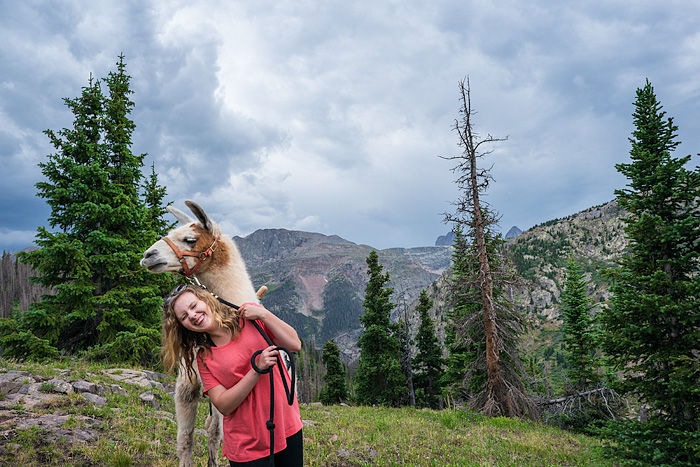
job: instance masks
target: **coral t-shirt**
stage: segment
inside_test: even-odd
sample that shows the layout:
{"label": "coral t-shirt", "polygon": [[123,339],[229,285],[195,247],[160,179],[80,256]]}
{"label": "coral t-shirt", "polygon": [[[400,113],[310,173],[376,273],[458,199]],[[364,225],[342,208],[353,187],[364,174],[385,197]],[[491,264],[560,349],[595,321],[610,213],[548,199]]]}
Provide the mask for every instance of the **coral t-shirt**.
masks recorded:
{"label": "coral t-shirt", "polygon": [[[268,374],[262,374],[250,393],[235,411],[223,418],[223,453],[226,458],[235,462],[246,462],[270,456],[270,433],[266,426],[270,413],[270,382]],[[205,353],[205,366],[198,357],[197,361],[205,393],[219,384],[228,389],[238,383],[252,368],[250,360],[253,353],[269,346],[251,322],[246,322],[238,336],[225,345],[218,347],[212,347],[212,354]],[[302,430],[302,424],[298,402],[295,397],[292,406],[287,403],[287,398],[279,372],[279,364],[274,369],[274,451],[278,452],[286,448],[286,438]],[[261,321],[257,322],[272,341],[274,337]],[[285,368],[283,377],[289,378]]]}

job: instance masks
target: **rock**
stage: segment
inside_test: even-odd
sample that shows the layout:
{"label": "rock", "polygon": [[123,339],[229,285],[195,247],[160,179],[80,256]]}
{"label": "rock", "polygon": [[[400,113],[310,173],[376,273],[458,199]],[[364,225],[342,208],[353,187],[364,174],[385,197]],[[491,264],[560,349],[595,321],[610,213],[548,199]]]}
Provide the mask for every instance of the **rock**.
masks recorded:
{"label": "rock", "polygon": [[165,390],[165,388],[162,383],[155,381],[150,381],[151,387],[154,388],[161,390]]}
{"label": "rock", "polygon": [[167,375],[161,373],[144,370],[143,372],[150,380],[155,381],[162,381],[166,379]]}
{"label": "rock", "polygon": [[111,394],[123,395],[127,395],[128,391],[119,385],[117,384],[111,384],[109,388]]}
{"label": "rock", "polygon": [[125,369],[108,369],[101,372],[116,380],[140,386],[144,388],[152,388],[154,382],[148,377],[144,371]]}
{"label": "rock", "polygon": [[51,385],[54,392],[65,394],[70,394],[74,392],[73,386],[69,383],[61,379],[53,378],[45,383]]}
{"label": "rock", "polygon": [[41,390],[42,386],[42,383],[33,383],[31,384],[26,384],[22,386],[18,392],[19,394],[28,395],[36,397],[40,397]]}
{"label": "rock", "polygon": [[150,392],[146,392],[139,395],[139,398],[142,402],[155,408],[160,408],[160,405],[157,399],[157,395],[149,391]]}
{"label": "rock", "polygon": [[83,397],[93,404],[97,406],[102,406],[106,404],[108,400],[107,399],[96,394],[91,393],[89,392],[85,392],[84,394],[83,392]]}
{"label": "rock", "polygon": [[82,380],[72,382],[72,386],[75,391],[81,393],[89,393],[96,394],[97,389],[97,385],[94,383]]}
{"label": "rock", "polygon": [[23,385],[37,382],[31,377],[31,373],[27,371],[10,370],[4,373],[0,373],[0,391],[6,394],[6,395],[18,392]]}

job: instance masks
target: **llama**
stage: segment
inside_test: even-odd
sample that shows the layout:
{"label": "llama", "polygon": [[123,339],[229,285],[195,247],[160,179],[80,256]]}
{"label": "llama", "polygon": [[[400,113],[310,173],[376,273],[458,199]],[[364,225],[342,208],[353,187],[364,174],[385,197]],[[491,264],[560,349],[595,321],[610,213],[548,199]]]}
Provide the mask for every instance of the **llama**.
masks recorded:
{"label": "llama", "polygon": [[[141,265],[146,267],[149,272],[155,273],[174,272],[192,276],[196,271],[198,280],[212,293],[234,304],[251,303],[259,303],[259,297],[254,288],[238,249],[230,237],[222,234],[217,224],[211,220],[202,208],[195,202],[188,200],[184,202],[195,216],[197,221],[171,205],[166,208],[182,225],[170,231],[167,236],[154,243],[144,254]],[[180,467],[191,467],[197,406],[202,392],[202,387],[198,372],[195,380],[190,379],[187,372],[181,367],[178,372],[174,397],[178,430],[177,441],[177,452]],[[205,425],[208,437],[208,467],[216,467],[223,437],[223,415],[211,404],[211,413],[207,419]],[[259,292],[260,298],[267,288],[263,287]]]}

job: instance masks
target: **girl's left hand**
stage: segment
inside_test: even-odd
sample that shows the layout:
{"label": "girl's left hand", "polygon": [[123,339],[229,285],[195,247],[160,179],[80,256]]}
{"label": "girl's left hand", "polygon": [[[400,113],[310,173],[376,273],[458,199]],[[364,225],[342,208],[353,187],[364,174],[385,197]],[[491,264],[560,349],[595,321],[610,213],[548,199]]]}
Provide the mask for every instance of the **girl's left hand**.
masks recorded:
{"label": "girl's left hand", "polygon": [[246,319],[251,320],[263,320],[268,315],[269,311],[261,305],[253,303],[245,303],[240,306],[238,311],[240,316]]}

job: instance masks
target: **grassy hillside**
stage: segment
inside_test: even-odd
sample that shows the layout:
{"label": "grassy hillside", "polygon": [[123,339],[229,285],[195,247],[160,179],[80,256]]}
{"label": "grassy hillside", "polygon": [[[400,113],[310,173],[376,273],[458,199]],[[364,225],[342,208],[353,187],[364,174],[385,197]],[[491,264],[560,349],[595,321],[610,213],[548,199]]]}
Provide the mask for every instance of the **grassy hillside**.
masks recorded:
{"label": "grassy hillside", "polygon": [[[168,376],[154,388],[148,389],[121,381],[122,393],[107,391],[102,406],[89,401],[87,395],[76,392],[65,394],[57,392],[56,379],[93,382],[104,388],[114,388],[115,380],[104,370],[111,370],[114,376],[128,371],[73,360],[27,365],[0,360],[0,376],[24,370],[18,383],[4,383],[0,392],[0,465],[43,466],[176,466],[174,405],[170,393],[175,378]],[[449,410],[443,411],[311,405],[302,407],[302,417],[305,422],[305,465],[310,466],[553,466],[614,466],[619,464],[601,457],[599,440],[562,431],[542,424],[502,418],[487,419],[469,412]],[[204,421],[208,412],[208,403],[200,402],[195,453],[196,465],[206,466]],[[146,391],[155,394],[155,403],[151,404],[138,399]],[[222,457],[219,465],[228,465]]]}

